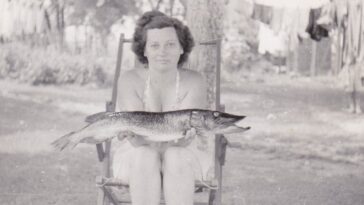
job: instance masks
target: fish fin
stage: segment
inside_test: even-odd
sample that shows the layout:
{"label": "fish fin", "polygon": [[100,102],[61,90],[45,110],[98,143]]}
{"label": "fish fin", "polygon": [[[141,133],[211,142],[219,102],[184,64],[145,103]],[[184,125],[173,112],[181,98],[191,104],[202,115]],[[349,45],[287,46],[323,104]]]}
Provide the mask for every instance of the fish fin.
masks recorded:
{"label": "fish fin", "polygon": [[80,141],[78,138],[80,137],[76,135],[79,133],[90,126],[91,125],[88,125],[79,130],[71,132],[67,134],[52,142],[51,145],[53,145],[57,150],[61,151],[67,148],[69,149],[73,149]]}
{"label": "fish fin", "polygon": [[66,148],[70,148],[70,149],[74,148],[77,144],[77,142],[73,141],[72,140],[72,136],[78,132],[76,131],[74,132],[72,132],[63,136],[51,143],[57,150],[61,151],[65,149]]}
{"label": "fish fin", "polygon": [[111,116],[109,115],[113,113],[111,112],[101,112],[94,114],[90,115],[85,118],[85,122],[89,123],[93,123],[100,120],[105,119],[105,118]]}
{"label": "fish fin", "polygon": [[96,144],[102,143],[109,139],[112,139],[116,136],[111,136],[100,138],[98,139],[91,136],[92,137],[87,137],[82,139],[80,142],[81,143]]}

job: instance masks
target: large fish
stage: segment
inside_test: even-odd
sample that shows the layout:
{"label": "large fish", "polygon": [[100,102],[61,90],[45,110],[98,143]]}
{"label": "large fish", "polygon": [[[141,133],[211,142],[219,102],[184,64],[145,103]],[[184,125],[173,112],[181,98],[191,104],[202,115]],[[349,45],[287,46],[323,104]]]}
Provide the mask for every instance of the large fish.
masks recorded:
{"label": "large fish", "polygon": [[241,127],[236,124],[246,117],[216,111],[196,109],[181,110],[165,112],[145,112],[141,111],[129,112],[108,112],[98,113],[87,117],[85,121],[90,124],[77,131],[72,132],[58,139],[52,143],[57,149],[62,150],[66,148],[74,148],[79,142],[96,144],[115,137],[124,132],[130,132],[136,135],[143,136],[146,140],[158,142],[174,141],[185,137],[187,132],[194,128],[197,135],[208,136],[211,134],[225,134],[242,132],[247,130],[251,127]]}

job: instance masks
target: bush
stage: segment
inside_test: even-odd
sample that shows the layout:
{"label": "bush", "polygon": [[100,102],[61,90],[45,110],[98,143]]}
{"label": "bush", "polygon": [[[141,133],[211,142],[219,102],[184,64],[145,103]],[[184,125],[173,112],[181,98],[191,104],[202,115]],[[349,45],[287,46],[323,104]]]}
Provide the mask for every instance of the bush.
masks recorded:
{"label": "bush", "polygon": [[114,68],[114,62],[112,58],[103,57],[86,54],[73,55],[66,52],[61,52],[52,47],[44,48],[32,48],[26,45],[19,43],[12,43],[8,44],[0,45],[0,78],[5,79],[9,79],[21,82],[29,83],[35,85],[39,85],[43,84],[47,85],[52,84],[56,85],[65,84],[77,84],[79,85],[94,84],[98,86],[108,86],[112,84],[112,69],[106,69],[109,68]]}

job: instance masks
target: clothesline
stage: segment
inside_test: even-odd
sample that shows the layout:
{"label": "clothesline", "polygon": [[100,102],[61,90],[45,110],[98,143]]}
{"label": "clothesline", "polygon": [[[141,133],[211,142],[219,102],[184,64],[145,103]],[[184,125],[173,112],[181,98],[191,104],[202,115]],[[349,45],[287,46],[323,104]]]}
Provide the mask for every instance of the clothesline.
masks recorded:
{"label": "clothesline", "polygon": [[[307,34],[312,40],[319,41],[324,37],[334,36],[338,40],[333,41],[337,44],[337,54],[338,62],[336,71],[341,70],[348,70],[349,80],[348,85],[357,80],[362,75],[364,80],[364,42],[363,38],[364,34],[364,0],[304,0],[251,0],[250,2],[254,4],[252,18],[258,20],[260,27],[259,36],[259,52],[263,54],[267,52],[277,56],[283,56],[287,57],[291,51],[295,51],[299,43],[299,39],[307,38]],[[356,86],[361,84],[358,82]]]}
{"label": "clothesline", "polygon": [[292,9],[299,8],[314,9],[319,8],[326,4],[330,2],[330,0],[251,0],[250,2],[263,5],[268,6],[279,8],[294,8]]}
{"label": "clothesline", "polygon": [[[323,38],[328,36],[334,21],[331,15],[332,11],[330,0],[313,0],[309,1],[291,0],[253,0],[254,7],[253,8],[252,18],[260,22],[259,37],[259,52],[263,54],[266,52],[280,56],[287,56],[291,52],[296,50],[301,40],[309,37],[315,41],[319,41]],[[270,42],[277,42],[273,44]]]}

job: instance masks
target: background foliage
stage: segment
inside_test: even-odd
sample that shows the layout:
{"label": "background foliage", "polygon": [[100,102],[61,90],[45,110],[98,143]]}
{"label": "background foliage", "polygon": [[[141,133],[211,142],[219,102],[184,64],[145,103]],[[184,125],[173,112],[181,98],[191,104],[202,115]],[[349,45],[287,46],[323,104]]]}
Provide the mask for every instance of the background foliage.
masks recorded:
{"label": "background foliage", "polygon": [[[133,29],[130,26],[142,12],[156,8],[185,21],[186,1],[132,0],[70,0],[66,1],[58,0],[48,0],[51,6],[46,8],[63,8],[64,30],[60,31],[63,35],[58,35],[53,32],[40,33],[22,36],[15,36],[11,39],[0,44],[0,78],[35,84],[76,84],[82,85],[91,84],[102,86],[109,85],[113,75],[112,71],[115,67],[118,38],[120,32],[126,33]],[[244,78],[256,71],[263,73],[268,72],[271,64],[257,53],[257,24],[250,18],[251,6],[248,2],[232,1],[224,1],[225,15],[223,25],[222,77],[226,80],[231,80],[235,78]],[[130,51],[124,50],[124,61],[133,62]],[[69,27],[77,28],[71,34],[66,32]],[[126,19],[129,19],[129,28],[126,24]],[[70,36],[73,42],[67,42]],[[51,7],[53,3],[56,7]]]}

